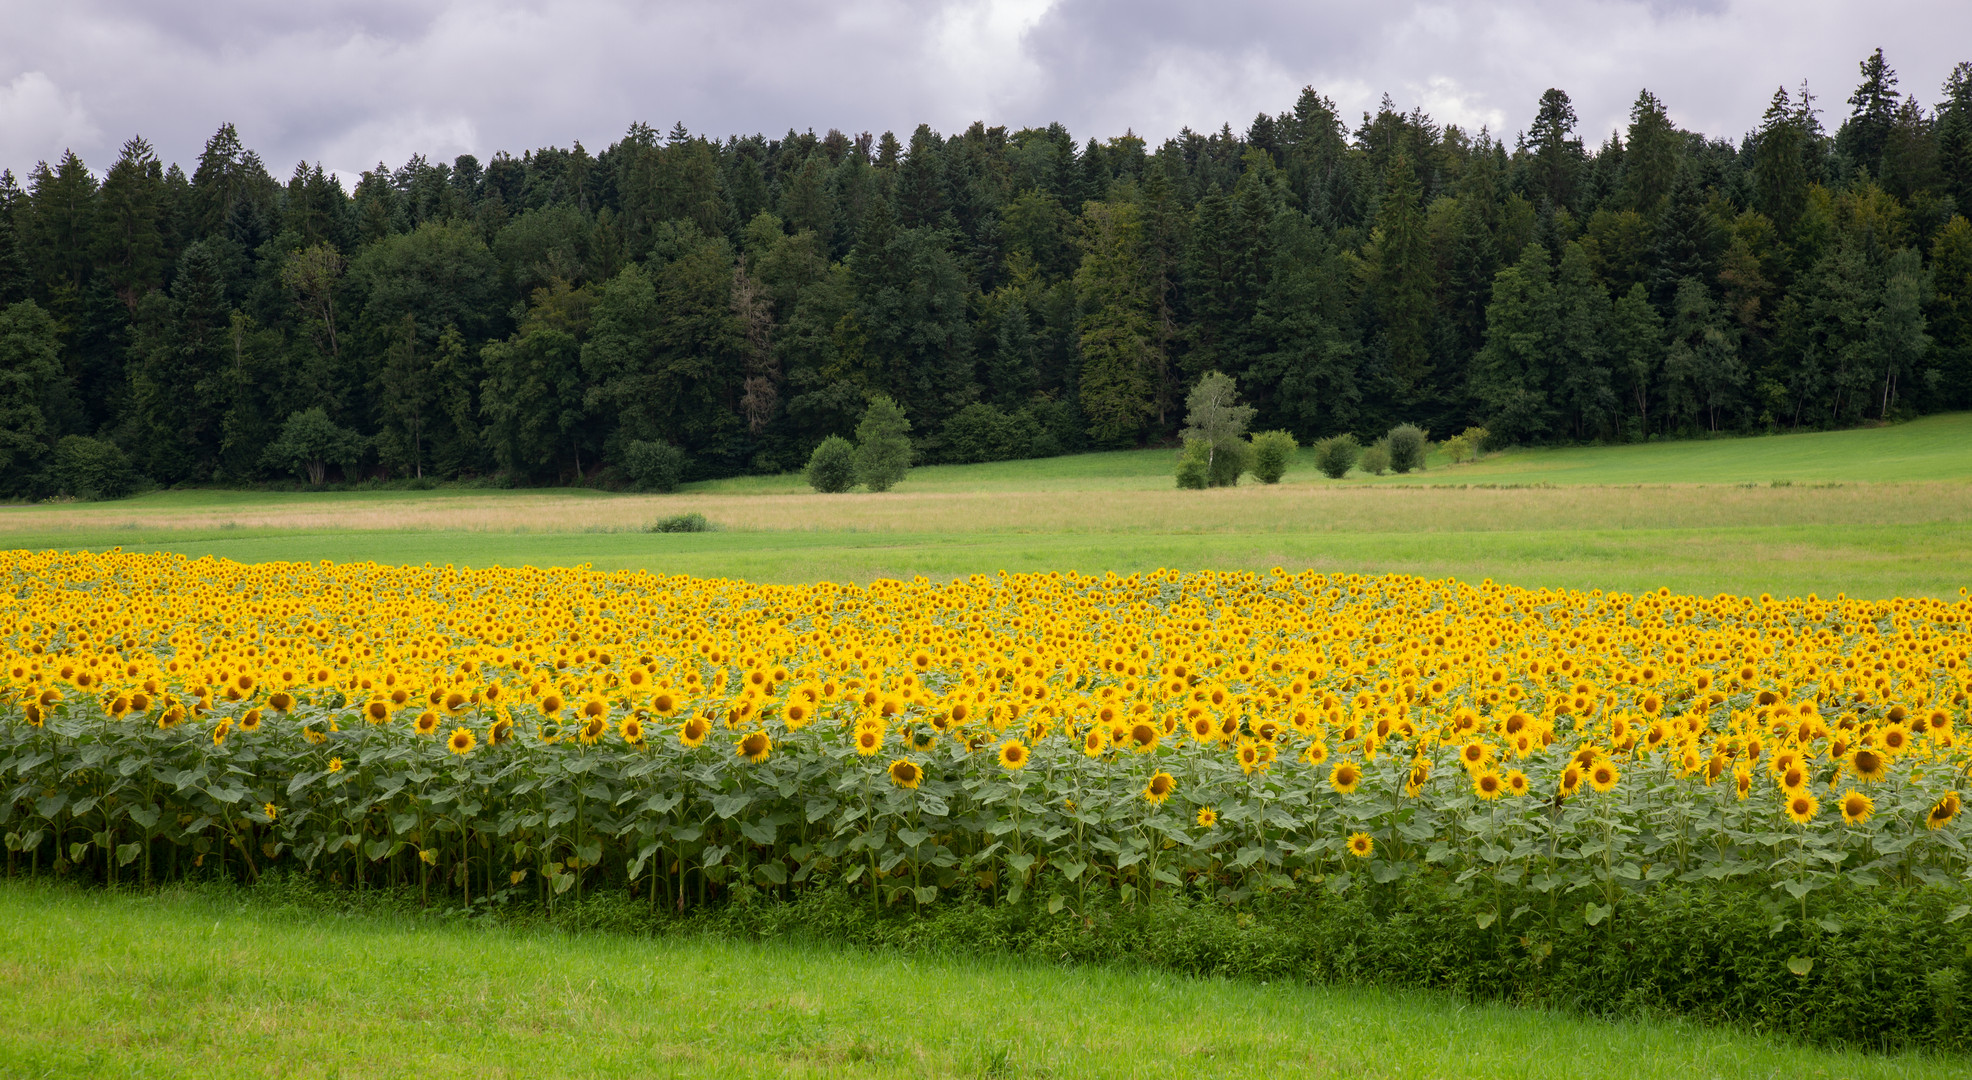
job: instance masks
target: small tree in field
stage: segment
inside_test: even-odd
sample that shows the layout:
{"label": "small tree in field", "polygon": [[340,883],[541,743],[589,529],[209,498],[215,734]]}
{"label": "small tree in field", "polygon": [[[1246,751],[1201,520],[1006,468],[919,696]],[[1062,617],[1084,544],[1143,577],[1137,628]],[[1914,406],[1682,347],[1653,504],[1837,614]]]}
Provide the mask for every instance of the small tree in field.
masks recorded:
{"label": "small tree in field", "polygon": [[280,436],[266,450],[264,459],[269,466],[305,475],[313,487],[324,483],[327,465],[334,464],[349,468],[359,461],[368,442],[364,438],[333,423],[321,407],[291,414],[284,424]]}
{"label": "small tree in field", "polygon": [[1254,477],[1264,484],[1278,484],[1300,446],[1291,433],[1284,431],[1270,431],[1257,434],[1252,438],[1252,470]]}
{"label": "small tree in field", "polygon": [[1392,428],[1385,437],[1389,450],[1389,468],[1396,473],[1403,474],[1414,470],[1423,471],[1428,447],[1428,437],[1426,432],[1409,423]]}
{"label": "small tree in field", "polygon": [[1204,375],[1188,396],[1186,425],[1181,434],[1189,449],[1192,443],[1203,444],[1204,469],[1210,486],[1232,486],[1247,466],[1251,449],[1243,437],[1255,413],[1254,408],[1238,404],[1235,380],[1214,370]]}
{"label": "small tree in field", "polygon": [[806,469],[807,480],[815,491],[823,493],[839,493],[848,491],[855,484],[856,474],[855,448],[849,441],[839,436],[831,435],[818,445],[812,454]]}
{"label": "small tree in field", "polygon": [[1331,479],[1342,479],[1354,466],[1364,450],[1353,434],[1344,433],[1320,441],[1315,446],[1316,462],[1318,470]]}
{"label": "small tree in field", "polygon": [[913,451],[909,435],[911,426],[902,409],[887,395],[878,394],[873,397],[856,431],[855,470],[857,479],[873,492],[887,491],[904,478],[910,469]]}

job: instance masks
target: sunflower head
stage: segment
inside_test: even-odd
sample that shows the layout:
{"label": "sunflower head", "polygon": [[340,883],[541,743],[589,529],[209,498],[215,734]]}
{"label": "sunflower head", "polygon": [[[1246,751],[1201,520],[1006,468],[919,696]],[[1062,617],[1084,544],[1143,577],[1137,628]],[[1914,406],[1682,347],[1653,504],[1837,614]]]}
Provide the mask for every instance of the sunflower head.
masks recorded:
{"label": "sunflower head", "polygon": [[1870,747],[1859,747],[1850,755],[1850,765],[1858,777],[1866,782],[1874,782],[1882,779],[1888,774],[1889,758],[1882,752]]}
{"label": "sunflower head", "polygon": [[1348,837],[1347,848],[1351,855],[1361,858],[1368,858],[1374,851],[1374,840],[1369,834],[1362,832],[1357,832]]}
{"label": "sunflower head", "polygon": [[1958,792],[1947,792],[1933,805],[1926,818],[1927,827],[1933,830],[1940,829],[1949,824],[1958,814],[1961,808],[1961,800]]}
{"label": "sunflower head", "polygon": [[1615,787],[1620,778],[1620,773],[1613,763],[1608,761],[1598,761],[1588,769],[1588,781],[1591,787],[1598,792],[1607,792]]}
{"label": "sunflower head", "polygon": [[688,747],[697,747],[701,745],[711,730],[711,722],[702,716],[693,716],[680,725],[678,736],[681,743]]}
{"label": "sunflower head", "polygon": [[477,737],[468,727],[457,727],[446,740],[447,750],[456,755],[464,755],[470,753],[477,744]]}
{"label": "sunflower head", "polygon": [[1844,794],[1840,801],[1840,808],[1844,822],[1851,825],[1861,824],[1867,821],[1873,814],[1873,800],[1867,795],[1852,789]]}
{"label": "sunflower head", "polygon": [[1143,791],[1144,798],[1153,804],[1162,804],[1169,796],[1175,788],[1175,779],[1167,772],[1157,771],[1150,779]]}
{"label": "sunflower head", "polygon": [[1486,800],[1496,799],[1505,791],[1505,783],[1502,776],[1490,768],[1476,774],[1474,778],[1474,790],[1479,797]]}
{"label": "sunflower head", "polygon": [[327,764],[327,768],[329,772],[334,773],[342,771],[344,765],[343,760],[339,757],[332,757]]}
{"label": "sunflower head", "polygon": [[915,790],[923,780],[923,770],[919,765],[907,759],[895,759],[886,771],[892,783],[904,789]]}
{"label": "sunflower head", "polygon": [[634,716],[624,718],[619,725],[619,732],[625,743],[634,746],[640,745],[644,742],[645,736],[642,722]]}
{"label": "sunflower head", "polygon": [[738,743],[737,753],[747,758],[749,762],[758,763],[763,762],[770,754],[772,747],[772,740],[765,731],[753,731],[744,736]]}
{"label": "sunflower head", "polygon": [[1354,792],[1360,784],[1362,777],[1361,769],[1352,762],[1344,761],[1336,764],[1331,771],[1330,778],[1331,787],[1338,793],[1346,795]]}
{"label": "sunflower head", "polygon": [[998,760],[1001,766],[1010,770],[1022,769],[1029,759],[1030,752],[1027,746],[1018,740],[1008,740],[1001,745],[998,755]]}
{"label": "sunflower head", "polygon": [[440,724],[440,717],[434,712],[427,710],[419,715],[414,722],[414,728],[419,735],[430,735],[436,732]]}
{"label": "sunflower head", "polygon": [[1219,817],[1215,809],[1211,807],[1201,807],[1197,812],[1195,820],[1200,827],[1207,828],[1215,827],[1218,822]]}
{"label": "sunflower head", "polygon": [[1808,824],[1816,817],[1820,809],[1818,801],[1812,796],[1803,791],[1790,794],[1786,801],[1786,811],[1789,817],[1798,824]]}

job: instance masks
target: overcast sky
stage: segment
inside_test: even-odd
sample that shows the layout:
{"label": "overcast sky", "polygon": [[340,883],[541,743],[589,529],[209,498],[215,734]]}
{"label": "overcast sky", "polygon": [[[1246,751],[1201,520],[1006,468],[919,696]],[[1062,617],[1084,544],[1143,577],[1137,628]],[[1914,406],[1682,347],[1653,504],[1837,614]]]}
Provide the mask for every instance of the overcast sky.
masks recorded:
{"label": "overcast sky", "polygon": [[599,151],[635,121],[714,135],[895,129],[903,137],[920,121],[950,133],[977,119],[1014,128],[1060,120],[1080,139],[1134,130],[1155,142],[1183,128],[1243,130],[1257,111],[1286,111],[1305,84],[1333,97],[1352,124],[1385,93],[1440,120],[1511,135],[1523,129],[1545,87],[1569,91],[1591,146],[1623,121],[1639,87],[1652,88],[1682,126],[1736,139],[1755,123],[1775,87],[1809,81],[1831,130],[1845,113],[1860,59],[1880,44],[1906,90],[1931,105],[1954,62],[1972,59],[1972,4],[1962,0],[1512,0],[1498,3],[1292,0],[832,0],[475,0],[0,0],[0,165],[20,173],[73,147],[99,175],[127,137],[140,133],[188,171],[208,135],[227,120],[283,179],[298,160],[317,161],[348,178],[380,161],[396,166],[416,151],[437,159],[579,141]]}

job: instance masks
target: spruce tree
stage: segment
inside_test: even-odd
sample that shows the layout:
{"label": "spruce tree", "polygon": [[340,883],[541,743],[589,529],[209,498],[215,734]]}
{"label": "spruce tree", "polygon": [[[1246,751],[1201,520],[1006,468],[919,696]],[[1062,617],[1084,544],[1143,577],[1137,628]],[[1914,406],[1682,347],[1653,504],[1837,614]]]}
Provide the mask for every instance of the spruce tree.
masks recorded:
{"label": "spruce tree", "polygon": [[913,450],[909,434],[912,426],[901,408],[887,395],[877,394],[872,397],[865,413],[856,430],[855,471],[857,479],[872,492],[888,491],[906,477],[911,465]]}

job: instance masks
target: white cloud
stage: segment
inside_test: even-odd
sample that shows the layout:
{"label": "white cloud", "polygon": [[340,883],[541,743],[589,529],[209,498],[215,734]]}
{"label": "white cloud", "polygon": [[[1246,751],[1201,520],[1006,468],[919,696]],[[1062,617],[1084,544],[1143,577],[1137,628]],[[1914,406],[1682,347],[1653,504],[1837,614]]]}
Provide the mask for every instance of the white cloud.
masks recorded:
{"label": "white cloud", "polygon": [[190,164],[217,125],[230,120],[278,173],[304,158],[346,175],[420,151],[435,157],[581,142],[598,151],[635,121],[717,135],[816,128],[907,132],[920,121],[951,132],[976,119],[1015,127],[1061,120],[1081,139],[1119,135],[1128,127],[1155,141],[1185,126],[1209,130],[1289,108],[1304,84],[1331,96],[1351,123],[1388,91],[1400,106],[1512,139],[1550,85],[1569,91],[1591,144],[1622,124],[1640,87],[1651,87],[1682,125],[1735,139],[1755,123],[1775,85],[1810,81],[1835,126],[1863,55],[1880,43],[1908,89],[1930,103],[1953,63],[1972,55],[1972,4],[1926,0],[1503,0],[1488,4],[1422,0],[1219,0],[683,0],[331,0],[311,5],[272,5],[241,0],[0,0],[0,164],[21,171],[72,146],[100,171],[130,134],[145,134],[165,158]]}
{"label": "white cloud", "polygon": [[42,71],[27,71],[15,76],[4,86],[0,86],[0,167],[13,167],[16,174],[24,174],[34,161],[56,159],[64,148],[93,149],[102,139],[102,131],[94,124],[78,93],[64,92]]}

